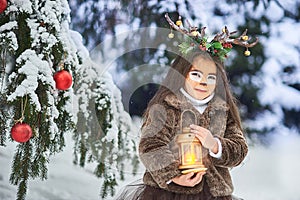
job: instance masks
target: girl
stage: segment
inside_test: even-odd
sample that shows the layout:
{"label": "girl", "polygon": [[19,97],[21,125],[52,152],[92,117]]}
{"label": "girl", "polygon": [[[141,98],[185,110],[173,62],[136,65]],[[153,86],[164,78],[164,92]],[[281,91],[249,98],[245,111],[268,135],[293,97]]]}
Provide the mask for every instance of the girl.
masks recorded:
{"label": "girl", "polygon": [[[146,166],[146,171],[143,177],[144,187],[133,199],[151,200],[158,199],[168,199],[176,200],[184,199],[207,200],[211,199],[220,200],[230,200],[235,198],[232,196],[233,190],[233,186],[230,174],[229,169],[240,164],[246,156],[248,149],[246,141],[243,135],[239,113],[233,96],[230,90],[228,80],[222,63],[218,57],[211,56],[208,52],[199,49],[190,53],[186,56],[177,56],[170,69],[164,81],[155,95],[149,103],[144,115],[144,122],[142,128],[142,136],[139,145],[139,152],[141,161]],[[207,169],[205,172],[193,172],[183,175],[179,169],[179,162],[178,147],[176,146],[175,137],[180,129],[181,123],[189,124],[191,131],[202,144],[203,148],[203,163]],[[184,118],[181,122],[181,113],[186,110],[192,110],[196,115],[196,123]]]}

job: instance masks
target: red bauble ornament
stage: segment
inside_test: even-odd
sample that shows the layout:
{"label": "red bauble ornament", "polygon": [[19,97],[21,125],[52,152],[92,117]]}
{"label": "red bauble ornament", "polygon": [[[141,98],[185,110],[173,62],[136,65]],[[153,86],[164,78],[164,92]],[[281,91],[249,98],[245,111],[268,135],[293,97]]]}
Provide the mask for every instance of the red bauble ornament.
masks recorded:
{"label": "red bauble ornament", "polygon": [[14,125],[11,130],[11,135],[14,140],[21,143],[27,142],[31,137],[32,135],[32,130],[30,126],[26,123],[18,123]]}
{"label": "red bauble ornament", "polygon": [[7,7],[7,0],[0,0],[0,15],[3,11],[4,13],[4,11]]}
{"label": "red bauble ornament", "polygon": [[71,74],[67,71],[66,70],[62,70],[57,72],[54,74],[54,79],[56,83],[56,88],[60,90],[66,90],[70,88],[72,84],[72,78]]}

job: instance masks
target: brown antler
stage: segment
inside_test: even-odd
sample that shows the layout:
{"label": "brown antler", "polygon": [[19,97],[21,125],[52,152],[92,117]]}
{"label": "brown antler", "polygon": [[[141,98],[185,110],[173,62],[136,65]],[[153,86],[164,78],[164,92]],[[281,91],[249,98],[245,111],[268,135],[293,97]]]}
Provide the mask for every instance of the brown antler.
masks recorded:
{"label": "brown antler", "polygon": [[219,41],[221,43],[232,43],[233,41],[234,40],[230,38],[231,36],[237,32],[238,31],[229,32],[229,31],[226,25],[225,27],[222,31],[222,33],[220,33],[216,34],[216,35],[213,40],[215,41]]}
{"label": "brown antler", "polygon": [[241,46],[246,47],[247,49],[254,46],[258,43],[258,39],[256,36],[256,41],[252,42],[254,43],[249,43],[247,42],[251,39],[246,35],[247,33],[247,29],[237,38],[233,39],[229,38],[238,31],[231,32],[230,33],[225,25],[225,27],[221,34],[217,34],[214,38],[213,40],[216,41],[218,41],[222,43],[232,43]]}
{"label": "brown antler", "polygon": [[[170,18],[168,15],[168,12],[167,14],[166,12],[165,17],[171,27],[176,30],[182,33],[183,34],[190,36],[196,36],[192,34],[192,32],[197,30],[198,28],[199,27],[195,27],[191,26],[191,25],[188,20],[186,20],[189,26],[190,31],[189,29],[189,31],[182,27],[181,29],[181,27],[176,25]],[[181,19],[180,15],[179,18],[180,19]]]}
{"label": "brown antler", "polygon": [[247,29],[245,29],[245,30],[242,34],[242,35],[235,39],[234,38],[232,43],[237,45],[246,47],[247,49],[256,45],[258,42],[259,41],[257,37],[256,36],[256,40],[252,43],[248,43],[248,41],[252,38],[248,38],[247,34],[246,36],[247,32]]}
{"label": "brown antler", "polygon": [[168,15],[168,12],[167,14],[166,12],[165,17],[171,27],[180,32],[184,34],[188,33],[187,32],[186,30],[182,29],[173,22]]}

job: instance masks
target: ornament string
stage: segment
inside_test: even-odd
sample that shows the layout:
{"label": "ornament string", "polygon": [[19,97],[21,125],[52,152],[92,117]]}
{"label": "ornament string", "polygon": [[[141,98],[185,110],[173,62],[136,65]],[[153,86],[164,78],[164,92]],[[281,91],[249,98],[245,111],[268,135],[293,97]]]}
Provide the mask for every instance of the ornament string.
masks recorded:
{"label": "ornament string", "polygon": [[2,82],[1,85],[1,93],[3,92],[5,77],[6,60],[6,57],[7,53],[5,48],[4,47],[1,51],[2,62],[1,77]]}
{"label": "ornament string", "polygon": [[27,103],[28,98],[27,97],[27,93],[25,96],[25,104],[23,98],[21,100],[21,116],[17,121],[16,119],[16,123],[20,122],[21,124],[23,122],[24,118],[25,111]]}
{"label": "ornament string", "polygon": [[66,53],[63,54],[63,59],[62,60],[58,66],[58,71],[64,70],[64,65],[66,58]]}
{"label": "ornament string", "polygon": [[59,67],[58,71],[64,70],[64,62],[61,62],[58,67]]}

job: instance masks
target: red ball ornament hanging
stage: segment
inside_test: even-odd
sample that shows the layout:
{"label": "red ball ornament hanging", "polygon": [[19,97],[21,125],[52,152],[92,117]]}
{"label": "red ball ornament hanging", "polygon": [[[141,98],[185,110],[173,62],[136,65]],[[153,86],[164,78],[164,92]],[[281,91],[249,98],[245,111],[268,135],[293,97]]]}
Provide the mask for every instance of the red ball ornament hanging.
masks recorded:
{"label": "red ball ornament hanging", "polygon": [[0,0],[0,14],[4,12],[4,11],[7,7],[7,0]]}
{"label": "red ball ornament hanging", "polygon": [[32,130],[30,126],[26,123],[20,122],[14,125],[11,130],[11,135],[14,140],[21,143],[27,142],[31,137],[32,135]]}
{"label": "red ball ornament hanging", "polygon": [[65,70],[61,70],[57,72],[54,75],[54,79],[56,83],[56,88],[60,90],[66,90],[70,88],[72,84],[72,78],[71,74],[67,71]]}

